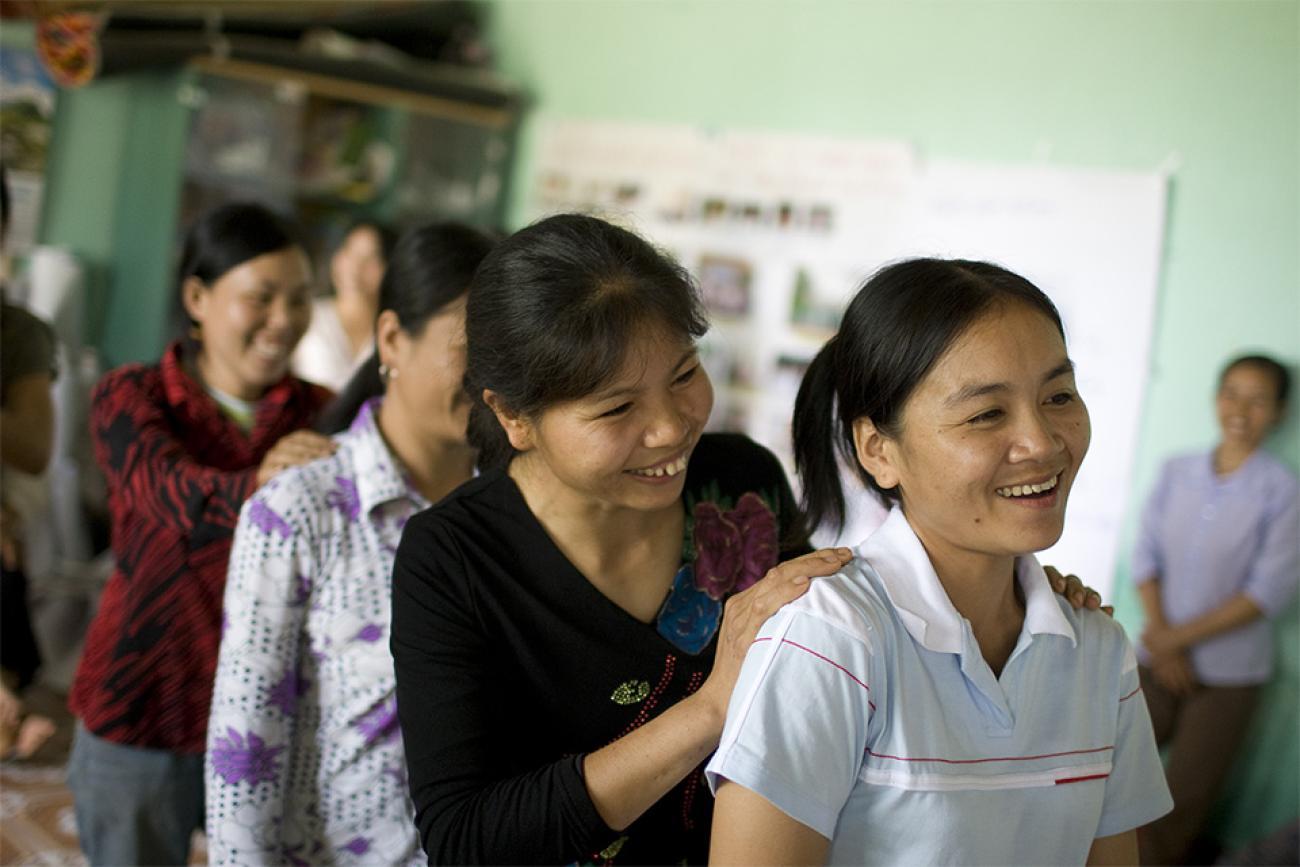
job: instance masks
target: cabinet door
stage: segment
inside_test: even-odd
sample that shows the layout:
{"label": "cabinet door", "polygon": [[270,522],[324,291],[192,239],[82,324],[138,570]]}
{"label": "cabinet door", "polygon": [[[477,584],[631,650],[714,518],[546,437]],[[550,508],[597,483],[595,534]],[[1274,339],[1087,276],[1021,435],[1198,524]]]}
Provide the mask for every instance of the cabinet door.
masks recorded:
{"label": "cabinet door", "polygon": [[212,75],[199,76],[185,100],[194,107],[186,148],[184,165],[185,179],[180,221],[182,228],[209,207],[235,200],[256,200],[284,213],[293,213],[301,135],[301,107],[306,96],[302,89],[268,83],[228,79]]}
{"label": "cabinet door", "polygon": [[399,178],[394,188],[393,212],[395,221],[404,224],[431,218],[455,220],[490,228],[499,227],[501,223],[509,150],[508,132],[412,112],[407,124]]}

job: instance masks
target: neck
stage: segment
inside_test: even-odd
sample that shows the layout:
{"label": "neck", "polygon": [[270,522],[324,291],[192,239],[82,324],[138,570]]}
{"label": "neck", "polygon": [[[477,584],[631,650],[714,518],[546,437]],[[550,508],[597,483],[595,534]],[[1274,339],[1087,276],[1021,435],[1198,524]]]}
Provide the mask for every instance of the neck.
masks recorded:
{"label": "neck", "polygon": [[1258,448],[1258,444],[1251,444],[1225,440],[1219,444],[1214,453],[1214,467],[1217,474],[1222,475],[1227,475],[1238,469]]}
{"label": "neck", "polygon": [[556,479],[534,451],[515,456],[507,472],[519,488],[528,507],[563,553],[589,577],[598,574],[609,578],[621,573],[620,565],[636,559],[637,552],[648,546],[658,547],[662,533],[671,534],[675,525],[679,534],[683,511],[678,503],[657,513],[613,506],[577,494]]}
{"label": "neck", "polygon": [[953,549],[942,543],[932,544],[917,532],[943,588],[959,614],[969,621],[982,655],[996,674],[1000,674],[1018,639],[1025,613],[1024,604],[1017,592],[1014,556],[987,555]]}
{"label": "neck", "polygon": [[401,408],[395,401],[386,400],[381,403],[377,419],[379,430],[387,445],[406,470],[417,490],[431,502],[436,502],[473,476],[475,453],[465,442],[441,440],[421,435],[418,428],[404,418]]}
{"label": "neck", "polygon": [[242,383],[224,381],[218,372],[214,371],[205,353],[200,349],[194,359],[192,372],[197,380],[205,386],[240,400],[254,402],[260,399],[264,391]]}

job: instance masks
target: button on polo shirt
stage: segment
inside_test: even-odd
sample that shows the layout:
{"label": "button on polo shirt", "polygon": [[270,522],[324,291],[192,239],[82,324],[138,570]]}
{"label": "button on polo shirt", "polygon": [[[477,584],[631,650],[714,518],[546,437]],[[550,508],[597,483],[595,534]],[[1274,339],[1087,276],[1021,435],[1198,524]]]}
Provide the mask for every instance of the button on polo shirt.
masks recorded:
{"label": "button on polo shirt", "polygon": [[766,623],[742,668],[719,750],[707,768],[711,787],[725,778],[750,788],[792,817],[832,840],[829,863],[872,864],[948,862],[1014,864],[1083,863],[1094,838],[1131,830],[1172,808],[1138,683],[1134,654],[1120,627],[1099,611],[1075,612],[1052,592],[1042,569],[1032,555],[1017,559],[1016,574],[1026,605],[1021,635],[999,678],[988,668],[968,623],[954,608],[902,511],[895,509],[840,575],[815,581],[808,593]]}

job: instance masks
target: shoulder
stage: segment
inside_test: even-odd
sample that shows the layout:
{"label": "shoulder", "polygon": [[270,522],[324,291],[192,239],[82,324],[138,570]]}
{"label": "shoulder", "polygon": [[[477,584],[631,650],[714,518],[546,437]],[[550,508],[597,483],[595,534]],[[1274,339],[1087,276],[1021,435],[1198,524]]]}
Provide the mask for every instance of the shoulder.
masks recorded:
{"label": "shoulder", "polygon": [[21,306],[5,302],[0,310],[0,322],[2,322],[6,340],[12,337],[23,340],[53,342],[53,330],[47,322]]}
{"label": "shoulder", "polygon": [[1122,625],[1112,617],[1099,610],[1084,609],[1074,609],[1064,597],[1056,595],[1054,600],[1075,632],[1079,649],[1087,660],[1092,660],[1097,666],[1118,667],[1120,674],[1136,666],[1136,660],[1131,643]]}
{"label": "shoulder", "polygon": [[257,528],[267,533],[275,532],[284,539],[316,535],[321,532],[331,512],[337,508],[334,501],[341,489],[346,494],[348,487],[355,488],[355,466],[348,448],[343,443],[335,454],[282,471],[255,492],[243,505],[240,524]]}
{"label": "shoulder", "polygon": [[1174,455],[1167,458],[1161,465],[1160,474],[1163,480],[1176,479],[1205,474],[1212,457],[1204,451],[1193,451]]}
{"label": "shoulder", "polygon": [[1279,458],[1270,453],[1261,451],[1257,458],[1258,469],[1257,474],[1261,484],[1268,492],[1271,497],[1283,501],[1295,500],[1300,493],[1300,480],[1289,466]]}
{"label": "shoulder", "polygon": [[706,433],[701,437],[692,454],[687,473],[702,471],[717,473],[732,468],[740,473],[751,472],[757,469],[770,473],[783,473],[780,462],[772,452],[743,434],[733,433]]}
{"label": "shoulder", "polygon": [[527,510],[513,483],[503,470],[494,470],[467,481],[435,504],[413,516],[404,527],[398,555],[399,559],[419,548],[423,552],[450,552],[469,547],[487,552],[508,548],[514,534],[510,529]]}
{"label": "shoulder", "polygon": [[1211,482],[1211,458],[1208,452],[1201,451],[1178,454],[1168,457],[1161,463],[1151,490],[1148,505],[1152,505],[1152,501],[1166,501],[1172,492],[1184,489],[1198,490]]}
{"label": "shoulder", "polygon": [[161,385],[161,372],[159,364],[129,363],[110,370],[101,377],[95,389],[95,395],[111,393],[125,389],[146,388]]}
{"label": "shoulder", "polygon": [[323,503],[329,492],[337,487],[339,478],[352,478],[355,474],[355,467],[348,449],[340,443],[340,448],[333,454],[310,462],[285,469],[256,491],[253,497],[270,505],[281,507],[297,506],[299,511],[304,507]]}
{"label": "shoulder", "polygon": [[688,465],[685,492],[688,503],[710,500],[729,503],[736,502],[747,493],[757,494],[773,511],[779,510],[789,486],[783,467],[772,452],[745,436],[738,434],[705,434],[696,446]]}
{"label": "shoulder", "polygon": [[475,477],[459,486],[436,503],[414,516],[409,524],[429,528],[442,526],[472,528],[490,520],[499,511],[514,511],[517,506],[515,500],[522,502],[513,483],[504,470],[492,470]]}
{"label": "shoulder", "polygon": [[146,408],[162,408],[166,403],[162,373],[158,364],[130,363],[113,369],[101,377],[92,392],[92,412],[101,415],[126,410],[134,416]]}
{"label": "shoulder", "polygon": [[290,376],[287,381],[288,387],[292,393],[314,417],[316,411],[328,404],[334,398],[334,393],[329,389],[316,383],[301,379],[295,376]]}
{"label": "shoulder", "polygon": [[[43,366],[48,367],[54,356],[55,336],[52,328],[47,322],[24,308],[5,302],[0,313],[0,332],[3,336],[6,352],[5,363],[20,363],[38,370]],[[18,371],[19,374],[34,371]]]}
{"label": "shoulder", "polygon": [[814,579],[806,593],[783,608],[793,616],[810,618],[833,627],[841,638],[864,645],[869,651],[878,649],[887,632],[886,626],[892,619],[888,602],[873,584],[871,566],[862,558],[855,558],[844,569],[832,576]]}

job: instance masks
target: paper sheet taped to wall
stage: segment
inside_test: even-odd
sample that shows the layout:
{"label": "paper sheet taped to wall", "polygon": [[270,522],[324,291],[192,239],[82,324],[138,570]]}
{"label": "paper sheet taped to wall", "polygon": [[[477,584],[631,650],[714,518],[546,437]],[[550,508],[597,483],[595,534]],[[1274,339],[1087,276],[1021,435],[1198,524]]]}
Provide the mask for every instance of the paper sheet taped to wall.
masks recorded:
{"label": "paper sheet taped to wall", "polygon": [[[677,257],[698,278],[715,327],[701,347],[718,395],[712,426],[746,432],[775,451],[790,469],[789,416],[803,368],[834,330],[846,303],[865,278],[886,262],[921,254],[997,261],[1031,279],[1051,296],[1062,312],[1080,388],[1093,416],[1093,444],[1071,497],[1065,535],[1042,559],[1081,576],[1108,593],[1119,554],[1118,543],[1135,448],[1148,366],[1164,230],[1167,179],[1161,174],[1040,165],[999,165],[921,160],[907,142],[556,119],[541,122],[530,190],[532,216],[575,210],[599,214],[634,229]],[[884,515],[864,494],[839,542],[854,544]]]}

